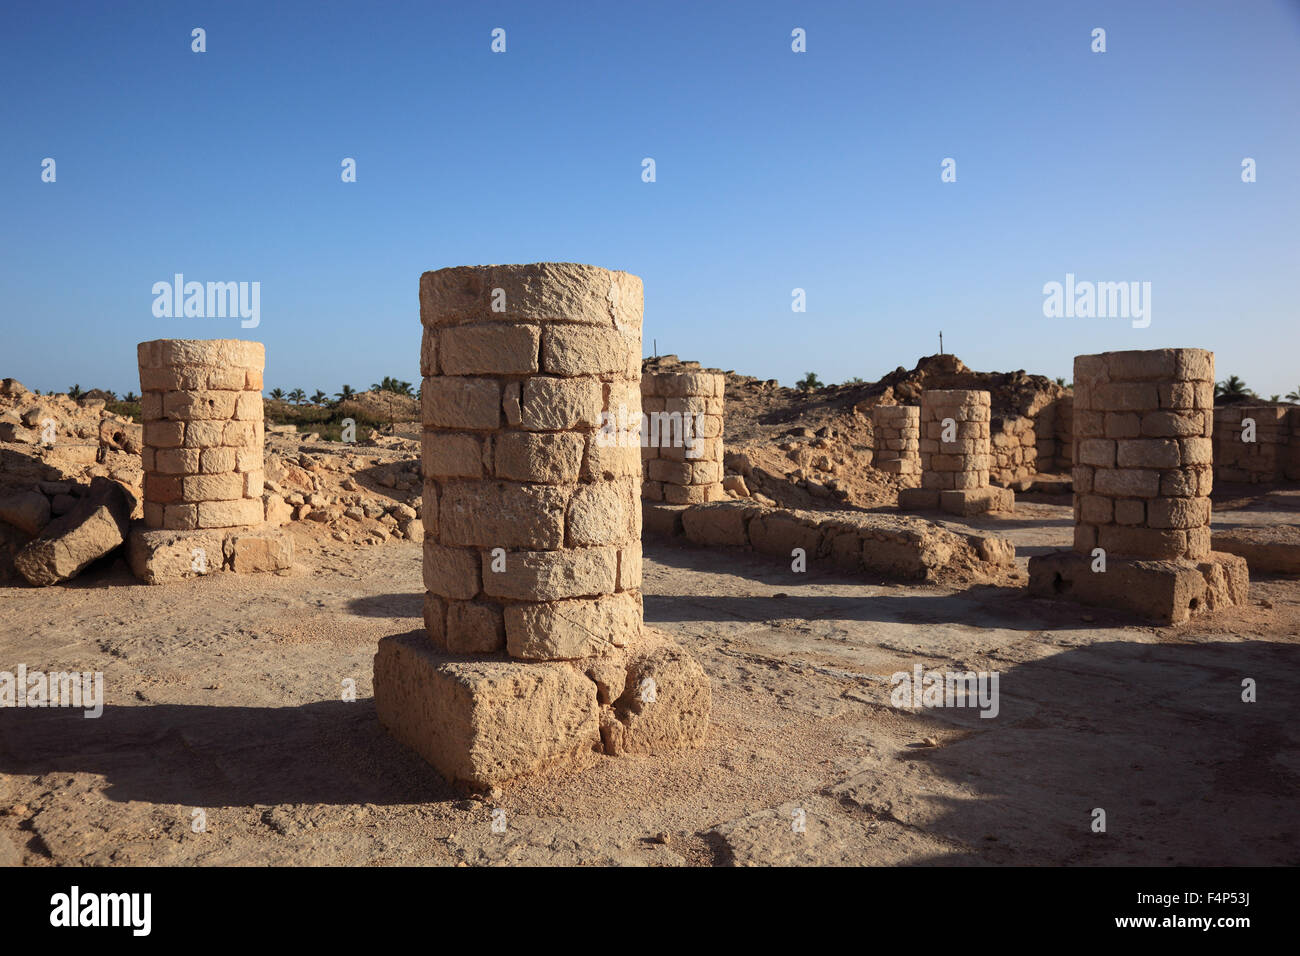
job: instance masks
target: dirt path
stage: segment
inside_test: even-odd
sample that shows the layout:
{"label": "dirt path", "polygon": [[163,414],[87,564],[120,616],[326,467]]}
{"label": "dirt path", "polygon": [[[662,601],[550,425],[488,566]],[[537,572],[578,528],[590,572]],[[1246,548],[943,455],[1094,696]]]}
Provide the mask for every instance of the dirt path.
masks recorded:
{"label": "dirt path", "polygon": [[[1300,779],[1300,592],[1292,581],[1255,576],[1252,606],[1219,619],[1168,629],[1136,627],[1107,612],[1029,599],[1017,589],[954,591],[790,570],[759,555],[651,544],[645,552],[646,618],[693,649],[713,681],[714,717],[708,744],[695,751],[656,757],[591,757],[587,766],[530,778],[487,800],[465,799],[379,729],[371,698],[371,657],[380,636],[419,628],[420,554],[416,544],[394,541],[372,548],[322,547],[305,541],[291,576],[215,577],[156,589],[136,584],[119,563],[53,589],[3,588],[0,670],[103,670],[108,707],[97,721],[59,708],[0,711],[0,863],[53,864],[669,864],[758,863],[1275,864],[1300,862],[1300,825],[1293,806]],[[965,708],[905,712],[889,705],[889,676],[919,664],[927,669],[998,672],[1001,710],[994,720]],[[1014,537],[1021,557],[1068,542],[1069,508],[1026,502],[1014,518],[979,522]],[[1295,522],[1295,511],[1265,501],[1263,507],[1221,513],[1222,522]],[[1258,682],[1258,703],[1240,701],[1245,676]],[[507,832],[492,832],[491,807],[505,808]],[[1090,831],[1094,807],[1106,810],[1107,833]],[[195,810],[206,814],[206,832],[192,832]],[[341,699],[347,679],[355,681],[356,703]]]}

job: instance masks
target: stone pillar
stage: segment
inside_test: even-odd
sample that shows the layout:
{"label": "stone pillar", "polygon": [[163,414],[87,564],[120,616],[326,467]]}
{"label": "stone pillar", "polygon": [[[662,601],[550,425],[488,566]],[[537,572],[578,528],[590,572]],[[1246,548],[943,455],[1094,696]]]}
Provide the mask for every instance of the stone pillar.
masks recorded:
{"label": "stone pillar", "polygon": [[1079,356],[1075,358],[1074,491],[1075,550],[1086,554],[1100,546],[1112,557],[1204,560],[1210,554],[1210,493],[1212,482],[1213,354],[1201,349],[1166,349]]}
{"label": "stone pillar", "polygon": [[1167,623],[1244,600],[1248,582],[1243,559],[1210,551],[1214,366],[1213,353],[1199,349],[1161,349],[1076,356],[1074,376],[1073,471],[1075,529],[1073,551],[1035,557],[1030,562],[1030,592],[1046,595],[1066,595],[1080,601],[1131,610]]}
{"label": "stone pillar", "polygon": [[926,389],[921,394],[919,447],[921,468],[921,488],[900,491],[899,507],[910,510],[942,510],[965,516],[1013,509],[1014,499],[1009,489],[995,488],[989,486],[991,399],[988,391]]}
{"label": "stone pillar", "polygon": [[[426,273],[419,284],[422,321],[425,637],[385,638],[376,657],[375,692],[379,717],[392,733],[453,779],[483,787],[594,748],[609,753],[695,743],[707,724],[709,685],[698,665],[668,641],[644,629],[641,598],[640,409],[642,287],[636,276],[582,265],[545,263],[525,266],[462,267]],[[636,697],[651,670],[658,685],[648,706]]]}
{"label": "stone pillar", "polygon": [[921,487],[934,490],[972,490],[985,487],[989,484],[991,399],[988,391],[927,389],[922,392],[920,413],[921,435],[919,445],[922,473]]}
{"label": "stone pillar", "polygon": [[162,340],[141,343],[138,347],[143,428],[144,520],[149,528],[177,530],[215,529],[255,525],[263,523],[263,406],[261,394],[265,354],[263,344],[239,340]]}
{"label": "stone pillar", "polygon": [[900,476],[906,485],[914,485],[920,481],[921,465],[919,450],[920,428],[920,410],[917,406],[901,405],[876,405],[871,410],[873,429],[873,467],[883,472]]}
{"label": "stone pillar", "polygon": [[641,494],[644,501],[686,505],[726,499],[722,485],[723,469],[723,411],[725,376],[721,373],[689,370],[684,371],[644,372],[641,384],[641,409],[645,416],[641,449],[644,471]]}

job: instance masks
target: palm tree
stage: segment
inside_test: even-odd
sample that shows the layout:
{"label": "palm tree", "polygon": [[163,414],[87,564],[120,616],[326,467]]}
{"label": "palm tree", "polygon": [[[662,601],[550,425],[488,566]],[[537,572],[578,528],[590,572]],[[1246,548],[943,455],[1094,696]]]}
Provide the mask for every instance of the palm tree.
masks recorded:
{"label": "palm tree", "polygon": [[68,397],[75,401],[81,397],[84,393],[79,384],[75,384],[67,390]]}
{"label": "palm tree", "polygon": [[1300,401],[1300,387],[1297,387],[1296,389],[1286,394],[1285,398],[1290,401]]}
{"label": "palm tree", "polygon": [[275,388],[270,391],[270,398],[274,400],[284,400],[285,394],[281,388]]}
{"label": "palm tree", "polygon": [[328,395],[320,390],[318,388],[313,394],[310,399],[312,403],[319,406],[324,404],[328,400]]}
{"label": "palm tree", "polygon": [[350,399],[356,394],[351,385],[344,384],[341,389],[336,395],[336,399],[340,402],[346,401]]}
{"label": "palm tree", "polygon": [[300,388],[296,388],[289,393],[289,400],[298,405],[301,405],[306,398],[306,393]]}
{"label": "palm tree", "polygon": [[807,372],[805,377],[796,383],[796,388],[807,391],[824,387],[822,383],[816,374],[812,372]]}
{"label": "palm tree", "polygon": [[390,376],[385,376],[381,383],[372,384],[371,390],[378,391],[387,391],[400,395],[413,396],[412,385],[410,382],[402,381]]}
{"label": "palm tree", "polygon": [[140,401],[140,397],[132,391],[128,391],[123,398],[123,401],[127,403],[135,403]]}
{"label": "palm tree", "polygon": [[1215,384],[1215,399],[1224,399],[1229,402],[1248,397],[1254,397],[1253,393],[1237,375],[1231,375],[1225,381]]}

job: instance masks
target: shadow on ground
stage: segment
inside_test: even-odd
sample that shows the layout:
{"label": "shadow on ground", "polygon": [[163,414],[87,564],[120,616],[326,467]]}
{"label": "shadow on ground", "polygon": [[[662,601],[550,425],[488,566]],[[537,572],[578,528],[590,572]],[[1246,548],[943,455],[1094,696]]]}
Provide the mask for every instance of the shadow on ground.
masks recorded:
{"label": "shadow on ground", "polygon": [[216,807],[299,804],[341,805],[423,803],[453,799],[459,794],[419,757],[393,741],[378,723],[372,698],[355,702],[327,701],[283,708],[185,705],[174,704],[106,707],[100,719],[85,719],[80,712],[57,709],[12,709],[0,713],[0,772],[20,774],[93,773],[106,778],[106,796],[113,801]]}
{"label": "shadow on ground", "polygon": [[[1300,824],[1293,801],[1300,784],[1300,746],[1293,719],[1300,705],[1300,657],[1296,646],[1267,642],[1184,645],[1105,642],[1001,669],[998,716],[982,720],[974,710],[932,711],[941,745],[927,748],[871,748],[847,771],[831,772],[816,792],[837,807],[836,855],[867,856],[872,822],[891,821],[953,845],[953,851],[915,862],[1057,864],[1279,864],[1300,862]],[[0,771],[17,774],[90,773],[104,776],[109,799],[188,806],[331,805],[429,803],[458,797],[434,771],[386,736],[367,702],[320,702],[287,708],[171,705],[108,708],[98,721],[62,709],[7,710],[0,719]],[[717,766],[706,789],[743,787],[745,769]],[[867,710],[859,719],[865,733],[884,733],[899,715]],[[1258,681],[1259,703],[1241,702],[1241,681],[1248,676]],[[1095,808],[1106,810],[1106,833],[1091,831]],[[705,830],[711,811],[702,809],[696,825]],[[583,787],[582,774],[562,786]]]}
{"label": "shadow on ground", "polygon": [[353,614],[366,617],[389,618],[407,617],[421,618],[423,614],[423,593],[406,592],[366,596],[350,600],[347,604],[348,610]]}

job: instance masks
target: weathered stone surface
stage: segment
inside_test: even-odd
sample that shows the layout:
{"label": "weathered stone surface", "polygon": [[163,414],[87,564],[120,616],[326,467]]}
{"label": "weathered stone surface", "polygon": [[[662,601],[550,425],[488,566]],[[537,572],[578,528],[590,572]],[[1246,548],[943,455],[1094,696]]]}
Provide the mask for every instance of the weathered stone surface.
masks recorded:
{"label": "weathered stone surface", "polygon": [[[640,330],[643,296],[641,280],[637,276],[574,263],[539,263],[527,265],[464,266],[423,273],[420,282],[421,321],[427,326],[455,325],[465,321],[492,321],[515,322],[535,320],[605,326],[619,329]],[[494,302],[501,302],[502,311],[493,311]]]}
{"label": "weathered stone surface", "polygon": [[499,426],[501,414],[501,395],[498,383],[490,379],[433,376],[424,379],[421,393],[423,422],[426,427],[453,428],[473,430],[494,430]]}
{"label": "weathered stone surface", "polygon": [[555,551],[526,551],[512,552],[506,555],[506,570],[499,572],[491,571],[492,557],[484,554],[482,575],[484,591],[488,595],[519,601],[552,601],[578,597],[589,597],[612,593],[615,589],[619,550],[615,548],[577,548]]}
{"label": "weathered stone surface", "polygon": [[505,645],[505,634],[502,610],[498,605],[467,601],[448,601],[446,615],[446,649],[452,653],[490,653],[498,651]]}
{"label": "weathered stone surface", "polygon": [[495,441],[495,473],[498,478],[554,484],[576,482],[580,474],[585,443],[583,435],[571,432],[537,433],[511,431],[500,434]]}
{"label": "weathered stone surface", "polygon": [[545,485],[490,481],[448,482],[443,485],[439,507],[439,540],[443,545],[513,548],[544,550],[555,549],[564,545],[564,512],[567,496],[563,489]]}
{"label": "weathered stone surface", "polygon": [[260,528],[227,535],[223,544],[229,568],[237,573],[250,573],[285,570],[292,566],[293,554],[293,538],[281,529]]}
{"label": "weathered stone surface", "polygon": [[663,750],[697,746],[705,740],[711,709],[711,689],[707,676],[691,655],[659,632],[646,629],[641,642],[629,658],[624,692],[613,705],[618,723],[607,723],[601,727],[606,753],[655,753]]}
{"label": "weathered stone surface", "polygon": [[286,570],[292,566],[293,550],[292,536],[272,525],[235,529],[193,530],[151,529],[138,523],[131,528],[128,540],[128,561],[133,574],[144,583],[161,584],[223,572],[250,573]]}
{"label": "weathered stone surface", "polygon": [[640,524],[640,509],[637,485],[630,478],[614,482],[598,482],[577,487],[569,500],[565,518],[566,544],[571,547],[619,544],[639,536]]}
{"label": "weathered stone surface", "polygon": [[640,328],[630,332],[614,329],[590,329],[573,326],[550,325],[542,338],[542,371],[567,377],[619,373],[636,376],[640,365]]}
{"label": "weathered stone surface", "polygon": [[540,327],[532,325],[511,325],[499,324],[445,328],[439,334],[440,365],[442,375],[523,374],[538,371]]}
{"label": "weathered stone surface", "polygon": [[92,562],[107,555],[123,543],[129,530],[130,516],[135,506],[135,498],[118,482],[99,476],[93,478],[87,492],[72,511],[50,522],[37,537],[15,556],[14,565],[32,585],[47,586],[71,578]]}
{"label": "weathered stone surface", "polygon": [[562,600],[546,603],[509,605],[505,610],[506,647],[512,657],[529,660],[554,660],[577,659],[600,654],[609,646],[623,647],[635,641],[642,628],[642,610],[639,602],[631,594],[615,594],[593,599]]}
{"label": "weathered stone surface", "polygon": [[1034,596],[1067,600],[1130,612],[1162,624],[1180,623],[1193,617],[1224,608],[1244,604],[1248,598],[1249,583],[1246,560],[1236,555],[1212,552],[1206,561],[1125,559],[1108,555],[1104,572],[1093,572],[1094,558],[1071,550],[1030,557],[1029,565],[1029,592]]}
{"label": "weathered stone surface", "polygon": [[263,520],[264,512],[259,490],[258,497],[218,501],[200,501],[197,506],[198,519],[197,528],[223,528],[258,524]]}
{"label": "weathered stone surface", "polygon": [[1014,511],[1014,494],[1010,489],[986,486],[978,489],[941,491],[939,497],[940,510],[963,517],[992,513],[1010,513]]}
{"label": "weathered stone surface", "polygon": [[0,500],[0,520],[31,535],[39,535],[52,518],[50,499],[38,492],[20,492]]}
{"label": "weathered stone surface", "polygon": [[128,539],[128,562],[134,576],[146,584],[162,584],[218,572],[224,568],[224,533],[220,531],[185,531],[162,529],[153,529],[137,524],[132,527]]}
{"label": "weathered stone surface", "polygon": [[766,509],[738,501],[695,506],[682,510],[680,520],[694,543],[713,546],[752,546],[755,550],[789,559],[794,548],[803,548],[810,568],[815,562],[826,562],[840,570],[873,573],[912,579],[929,579],[953,566],[993,572],[998,568],[1014,566],[1014,547],[1008,539],[978,533],[960,534],[921,518],[862,513],[838,514],[829,517],[821,513],[786,509]]}
{"label": "weathered stone surface", "polygon": [[691,507],[680,513],[680,520],[686,537],[693,542],[705,546],[716,546],[743,547],[749,544],[748,524],[752,518],[762,513],[762,509],[758,507],[738,507],[720,504]]}
{"label": "weathered stone surface", "polygon": [[450,780],[485,789],[601,746],[595,683],[568,664],[487,660],[475,661],[439,654],[419,632],[382,638],[376,655],[374,680],[376,709],[380,722],[400,742],[414,750]]}
{"label": "weathered stone surface", "polygon": [[1213,551],[1238,555],[1245,559],[1251,571],[1293,575],[1300,574],[1300,528],[1293,526],[1271,526],[1243,527],[1216,530],[1212,532],[1211,546]]}
{"label": "weathered stone surface", "polygon": [[536,376],[523,382],[522,399],[521,428],[532,431],[554,431],[597,426],[602,408],[602,391],[598,380],[585,378],[567,379]]}

